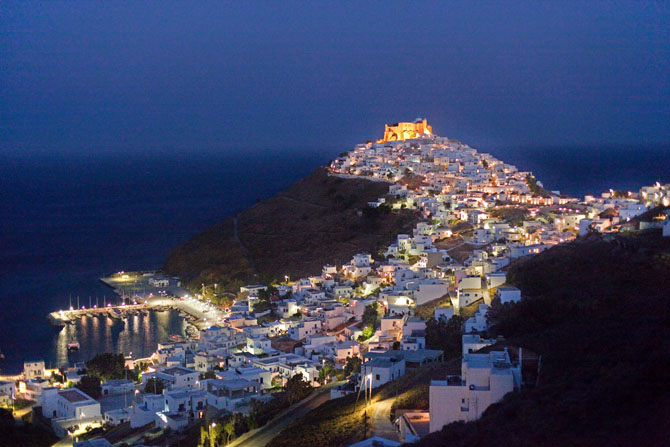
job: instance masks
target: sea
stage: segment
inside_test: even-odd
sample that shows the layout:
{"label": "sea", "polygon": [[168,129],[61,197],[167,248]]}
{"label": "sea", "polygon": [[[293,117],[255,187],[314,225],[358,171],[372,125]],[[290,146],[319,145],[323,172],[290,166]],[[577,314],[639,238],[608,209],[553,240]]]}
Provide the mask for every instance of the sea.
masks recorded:
{"label": "sea", "polygon": [[[0,155],[0,350],[0,370],[3,375],[21,372],[24,361],[44,359],[48,367],[58,367],[89,359],[100,352],[117,352],[141,357],[151,355],[158,343],[168,341],[171,334],[184,335],[185,321],[175,312],[155,312],[121,321],[92,317],[62,329],[53,328],[45,318],[49,312],[69,307],[70,300],[85,305],[114,301],[112,290],[101,283],[99,278],[113,272],[160,268],[168,251],[197,232],[279,191],[335,157],[342,148],[292,148],[272,150],[243,149],[220,151],[105,151],[101,153],[40,153]],[[568,147],[478,148],[524,170],[532,171],[546,188],[578,196],[613,189],[633,190],[657,181],[670,182],[669,146],[648,147]],[[65,345],[73,337],[81,342],[80,352],[68,352]]]}

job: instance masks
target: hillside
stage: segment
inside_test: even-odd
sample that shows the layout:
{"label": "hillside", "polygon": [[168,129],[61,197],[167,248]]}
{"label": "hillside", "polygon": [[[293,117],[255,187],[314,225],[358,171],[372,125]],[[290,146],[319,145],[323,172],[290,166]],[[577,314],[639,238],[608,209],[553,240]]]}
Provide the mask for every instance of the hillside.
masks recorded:
{"label": "hillside", "polygon": [[498,333],[507,337],[509,342],[528,348],[542,355],[539,379],[523,390],[509,395],[498,404],[491,406],[478,422],[452,424],[420,441],[421,446],[447,445],[451,447],[501,445],[590,446],[667,445],[668,424],[670,420],[670,392],[665,384],[670,348],[670,314],[667,300],[670,287],[670,239],[660,237],[658,230],[638,234],[591,236],[557,247],[510,267],[509,278],[527,296],[521,303],[494,306],[489,313]]}
{"label": "hillside", "polygon": [[234,290],[241,282],[280,278],[287,274],[292,278],[319,274],[323,265],[329,263],[345,264],[354,254],[364,251],[374,254],[389,243],[398,233],[410,232],[417,219],[411,211],[390,212],[386,210],[366,209],[367,202],[374,201],[388,192],[388,183],[328,176],[325,169],[321,168],[288,188],[244,211],[195,235],[188,241],[172,250],[166,258],[164,269],[167,273],[180,276],[192,285],[217,283]]}

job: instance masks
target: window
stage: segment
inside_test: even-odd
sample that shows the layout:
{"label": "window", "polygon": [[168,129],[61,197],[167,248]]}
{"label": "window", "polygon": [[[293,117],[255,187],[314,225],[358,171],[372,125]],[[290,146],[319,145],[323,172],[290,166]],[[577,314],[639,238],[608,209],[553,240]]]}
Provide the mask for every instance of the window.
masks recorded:
{"label": "window", "polygon": [[376,380],[379,381],[380,379],[380,375],[378,374],[376,374]]}

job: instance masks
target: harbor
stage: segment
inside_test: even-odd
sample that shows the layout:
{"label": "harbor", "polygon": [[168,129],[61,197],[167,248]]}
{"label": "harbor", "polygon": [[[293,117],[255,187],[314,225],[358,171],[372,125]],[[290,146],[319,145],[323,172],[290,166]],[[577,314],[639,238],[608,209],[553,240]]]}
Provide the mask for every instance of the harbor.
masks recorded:
{"label": "harbor", "polygon": [[114,320],[125,320],[129,317],[147,315],[151,312],[177,311],[179,316],[186,321],[186,336],[191,337],[196,336],[199,331],[225,319],[226,314],[215,306],[190,295],[187,290],[181,287],[180,281],[176,278],[165,277],[156,272],[119,272],[99,280],[110,287],[119,298],[120,302],[115,304],[109,303],[105,299],[100,307],[89,298],[89,306],[80,305],[79,298],[74,308],[70,297],[69,308],[57,310],[48,314],[47,318],[51,325],[61,328],[75,323],[85,317],[91,318],[96,317]]}
{"label": "harbor", "polygon": [[222,318],[223,314],[212,307],[193,299],[174,297],[157,297],[148,299],[141,304],[117,305],[109,305],[99,308],[87,308],[53,311],[46,317],[52,325],[61,328],[75,323],[85,317],[102,317],[114,320],[123,320],[133,316],[146,315],[150,312],[161,312],[173,309],[179,312],[179,316],[183,318],[195,329],[191,331],[193,336],[199,330],[210,326]]}

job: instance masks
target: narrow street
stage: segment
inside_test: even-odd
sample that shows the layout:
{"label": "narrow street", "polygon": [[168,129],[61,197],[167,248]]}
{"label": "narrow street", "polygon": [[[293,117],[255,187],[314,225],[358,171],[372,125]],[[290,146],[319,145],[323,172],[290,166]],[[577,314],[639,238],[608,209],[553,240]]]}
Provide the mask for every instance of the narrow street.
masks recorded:
{"label": "narrow street", "polygon": [[398,431],[390,419],[391,408],[395,398],[390,398],[374,403],[371,416],[372,432],[372,436],[377,436],[396,441],[400,440]]}

